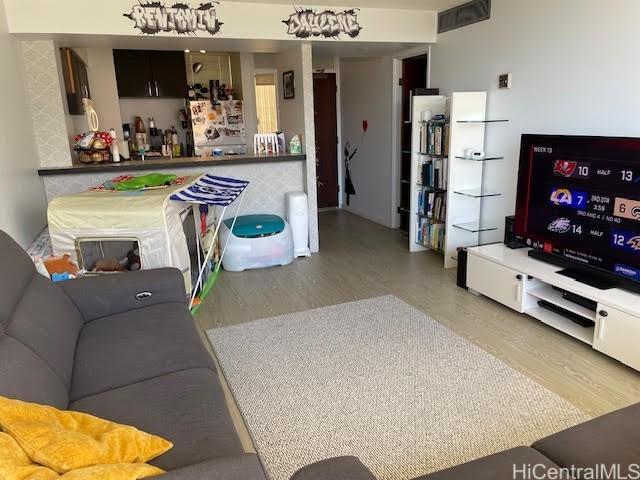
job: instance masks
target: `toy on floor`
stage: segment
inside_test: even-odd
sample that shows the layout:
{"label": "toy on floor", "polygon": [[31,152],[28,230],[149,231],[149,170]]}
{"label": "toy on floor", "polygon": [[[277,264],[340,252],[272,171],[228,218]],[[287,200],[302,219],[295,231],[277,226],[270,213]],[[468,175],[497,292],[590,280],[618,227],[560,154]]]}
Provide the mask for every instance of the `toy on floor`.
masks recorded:
{"label": "toy on floor", "polygon": [[54,282],[59,281],[66,280],[77,277],[79,269],[77,265],[71,260],[71,256],[69,254],[65,254],[61,257],[50,257],[44,261],[45,268]]}
{"label": "toy on floor", "polygon": [[93,270],[93,271],[98,272],[120,272],[125,271],[125,267],[115,258],[104,258],[106,259],[101,259],[97,261]]}

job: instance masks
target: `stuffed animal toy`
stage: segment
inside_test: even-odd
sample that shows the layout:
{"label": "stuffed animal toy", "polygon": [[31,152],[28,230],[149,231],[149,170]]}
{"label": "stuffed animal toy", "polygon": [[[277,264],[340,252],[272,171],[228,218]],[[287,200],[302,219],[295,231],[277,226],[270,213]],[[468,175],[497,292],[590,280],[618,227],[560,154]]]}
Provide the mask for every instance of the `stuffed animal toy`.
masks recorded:
{"label": "stuffed animal toy", "polygon": [[139,254],[139,249],[137,248],[128,252],[127,257],[127,263],[129,271],[136,271],[141,269],[141,262]]}
{"label": "stuffed animal toy", "polygon": [[50,257],[43,262],[49,275],[53,278],[54,274],[62,275],[66,273],[70,276],[75,277],[78,275],[78,266],[71,260],[71,256],[69,254],[65,254],[61,257]]}
{"label": "stuffed animal toy", "polygon": [[120,272],[126,270],[116,258],[107,258],[105,259],[101,259],[96,262],[94,269],[94,271],[99,272]]}

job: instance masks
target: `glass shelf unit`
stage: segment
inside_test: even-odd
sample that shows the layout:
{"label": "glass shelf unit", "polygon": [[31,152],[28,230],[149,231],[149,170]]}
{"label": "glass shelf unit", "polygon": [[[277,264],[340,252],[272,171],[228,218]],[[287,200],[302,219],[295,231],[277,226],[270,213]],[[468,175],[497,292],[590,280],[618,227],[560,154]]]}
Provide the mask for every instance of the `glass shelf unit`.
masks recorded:
{"label": "glass shelf unit", "polygon": [[493,120],[489,119],[484,119],[486,120],[458,120],[457,123],[476,124],[498,123],[504,123],[509,121],[510,120],[502,119],[497,119]]}
{"label": "glass shelf unit", "polygon": [[493,231],[497,230],[497,227],[493,227],[485,226],[481,225],[478,221],[473,221],[469,222],[456,223],[452,224],[453,227],[473,233],[485,232],[489,231]]}
{"label": "glass shelf unit", "polygon": [[424,152],[418,152],[418,155],[431,157],[434,158],[447,158],[450,156],[448,155],[440,155],[432,154]]}
{"label": "glass shelf unit", "polygon": [[482,188],[475,188],[471,189],[465,189],[455,190],[454,193],[460,195],[476,198],[481,198],[501,196],[503,194],[499,192],[484,191]]}
{"label": "glass shelf unit", "polygon": [[495,160],[500,160],[504,159],[504,157],[498,156],[486,156],[481,158],[471,157],[459,156],[455,156],[456,159],[471,161],[481,162]]}
{"label": "glass shelf unit", "polygon": [[398,207],[398,210],[405,213],[411,213],[410,209],[403,207]]}

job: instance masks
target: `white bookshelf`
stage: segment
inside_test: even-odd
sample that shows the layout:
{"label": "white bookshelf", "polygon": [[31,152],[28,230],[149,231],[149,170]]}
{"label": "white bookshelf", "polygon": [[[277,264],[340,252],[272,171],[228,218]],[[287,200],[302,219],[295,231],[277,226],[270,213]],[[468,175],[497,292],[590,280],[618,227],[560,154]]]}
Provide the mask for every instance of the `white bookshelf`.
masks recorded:
{"label": "white bookshelf", "polygon": [[435,96],[428,95],[424,96],[414,96],[412,99],[412,120],[411,171],[411,195],[410,214],[409,247],[410,252],[418,252],[430,249],[421,244],[417,243],[418,210],[418,197],[419,193],[424,187],[421,186],[421,171],[423,162],[433,161],[435,157],[428,155],[421,151],[420,145],[421,129],[425,123],[422,120],[423,112],[429,111],[434,115],[443,115],[448,116],[448,98],[444,96]]}
{"label": "white bookshelf", "polygon": [[422,111],[431,111],[433,115],[441,114],[446,115],[449,127],[447,164],[446,199],[444,262],[445,269],[457,266],[457,248],[481,245],[487,232],[495,232],[499,225],[489,225],[482,222],[484,209],[496,208],[502,197],[502,192],[487,190],[484,185],[484,177],[491,168],[498,168],[502,157],[491,152],[485,152],[485,157],[481,159],[465,158],[464,151],[470,148],[477,151],[485,151],[485,137],[488,128],[500,128],[492,125],[507,121],[499,119],[486,119],[486,92],[454,92],[450,98],[442,96],[418,96],[413,98],[412,123],[411,221],[410,225],[409,248],[412,253],[429,249],[417,242],[418,217],[419,213],[418,202],[422,163],[431,159],[420,151],[420,129],[422,125]]}

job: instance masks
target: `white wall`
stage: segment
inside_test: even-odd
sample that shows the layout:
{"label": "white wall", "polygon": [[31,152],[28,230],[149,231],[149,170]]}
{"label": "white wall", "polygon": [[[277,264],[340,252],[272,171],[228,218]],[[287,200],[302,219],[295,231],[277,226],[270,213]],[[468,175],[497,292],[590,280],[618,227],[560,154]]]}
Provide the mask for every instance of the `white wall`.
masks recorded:
{"label": "white wall", "polygon": [[[488,166],[489,182],[507,194],[491,208],[491,199],[487,200],[488,219],[503,227],[505,215],[514,213],[520,137],[523,133],[575,134],[615,136],[640,136],[638,79],[640,75],[640,45],[637,22],[640,17],[640,3],[636,0],[618,0],[610,5],[599,0],[493,0],[490,20],[439,35],[436,45],[432,47],[431,86],[440,88],[442,92],[488,90],[488,118],[508,118],[510,123],[488,126],[486,152],[506,155],[502,164]],[[498,74],[513,73],[513,89],[497,90]],[[494,236],[498,240],[502,234],[501,229]]]}
{"label": "white wall", "polygon": [[108,48],[85,48],[87,61],[89,85],[94,106],[99,117],[100,126],[100,130],[107,131],[111,128],[114,128],[119,139],[123,139],[121,112],[119,104],[114,61],[112,49]]}
{"label": "white wall", "polygon": [[[280,114],[280,129],[285,133],[285,137],[288,145],[289,140],[296,134],[304,134],[304,127],[305,123],[304,112],[303,82],[302,71],[302,59],[300,47],[301,46],[297,45],[283,52],[274,55],[275,67],[278,71],[278,78],[280,83],[278,103]],[[295,98],[291,99],[284,99],[283,95],[282,80],[282,74],[287,71],[294,71],[294,76]]]}
{"label": "white wall", "polygon": [[0,228],[8,233],[23,246],[27,246],[46,224],[46,206],[42,184],[37,174],[38,158],[34,142],[34,136],[24,86],[25,82],[20,43],[8,35],[3,2],[0,2],[0,55],[3,65],[3,72],[0,76],[0,144]]}
{"label": "white wall", "polygon": [[[341,76],[341,108],[342,126],[341,133],[343,146],[350,142],[352,147],[358,147],[358,153],[351,163],[351,177],[357,194],[350,197],[350,205],[344,207],[354,213],[389,227],[393,226],[395,204],[393,182],[394,178],[392,145],[393,127],[393,102],[392,95],[393,61],[391,57],[377,57],[375,58],[342,58],[340,62]],[[362,120],[368,120],[368,132],[362,137]]]}
{"label": "white wall", "polygon": [[[131,7],[138,4],[138,0],[128,0],[113,2],[105,2],[101,0],[66,0],[59,2],[36,0],[4,0],[11,33],[83,34],[94,35],[138,35],[140,30],[135,30],[133,22],[122,14],[131,13]],[[429,43],[434,41],[436,35],[437,17],[436,11],[362,7],[358,9],[358,21],[362,29],[357,37],[352,38],[344,34],[340,36],[340,41]],[[215,38],[291,40],[296,38],[287,33],[288,27],[281,21],[296,11],[292,2],[266,3],[233,1],[216,4],[217,17],[223,24]],[[100,12],[97,21],[78,21],[77,15],[79,11]],[[319,36],[312,39],[322,42],[336,42],[335,38]],[[161,32],[156,36],[167,37],[180,37],[174,32]],[[336,11],[349,7],[334,6]],[[210,35],[199,33],[204,38]]]}

